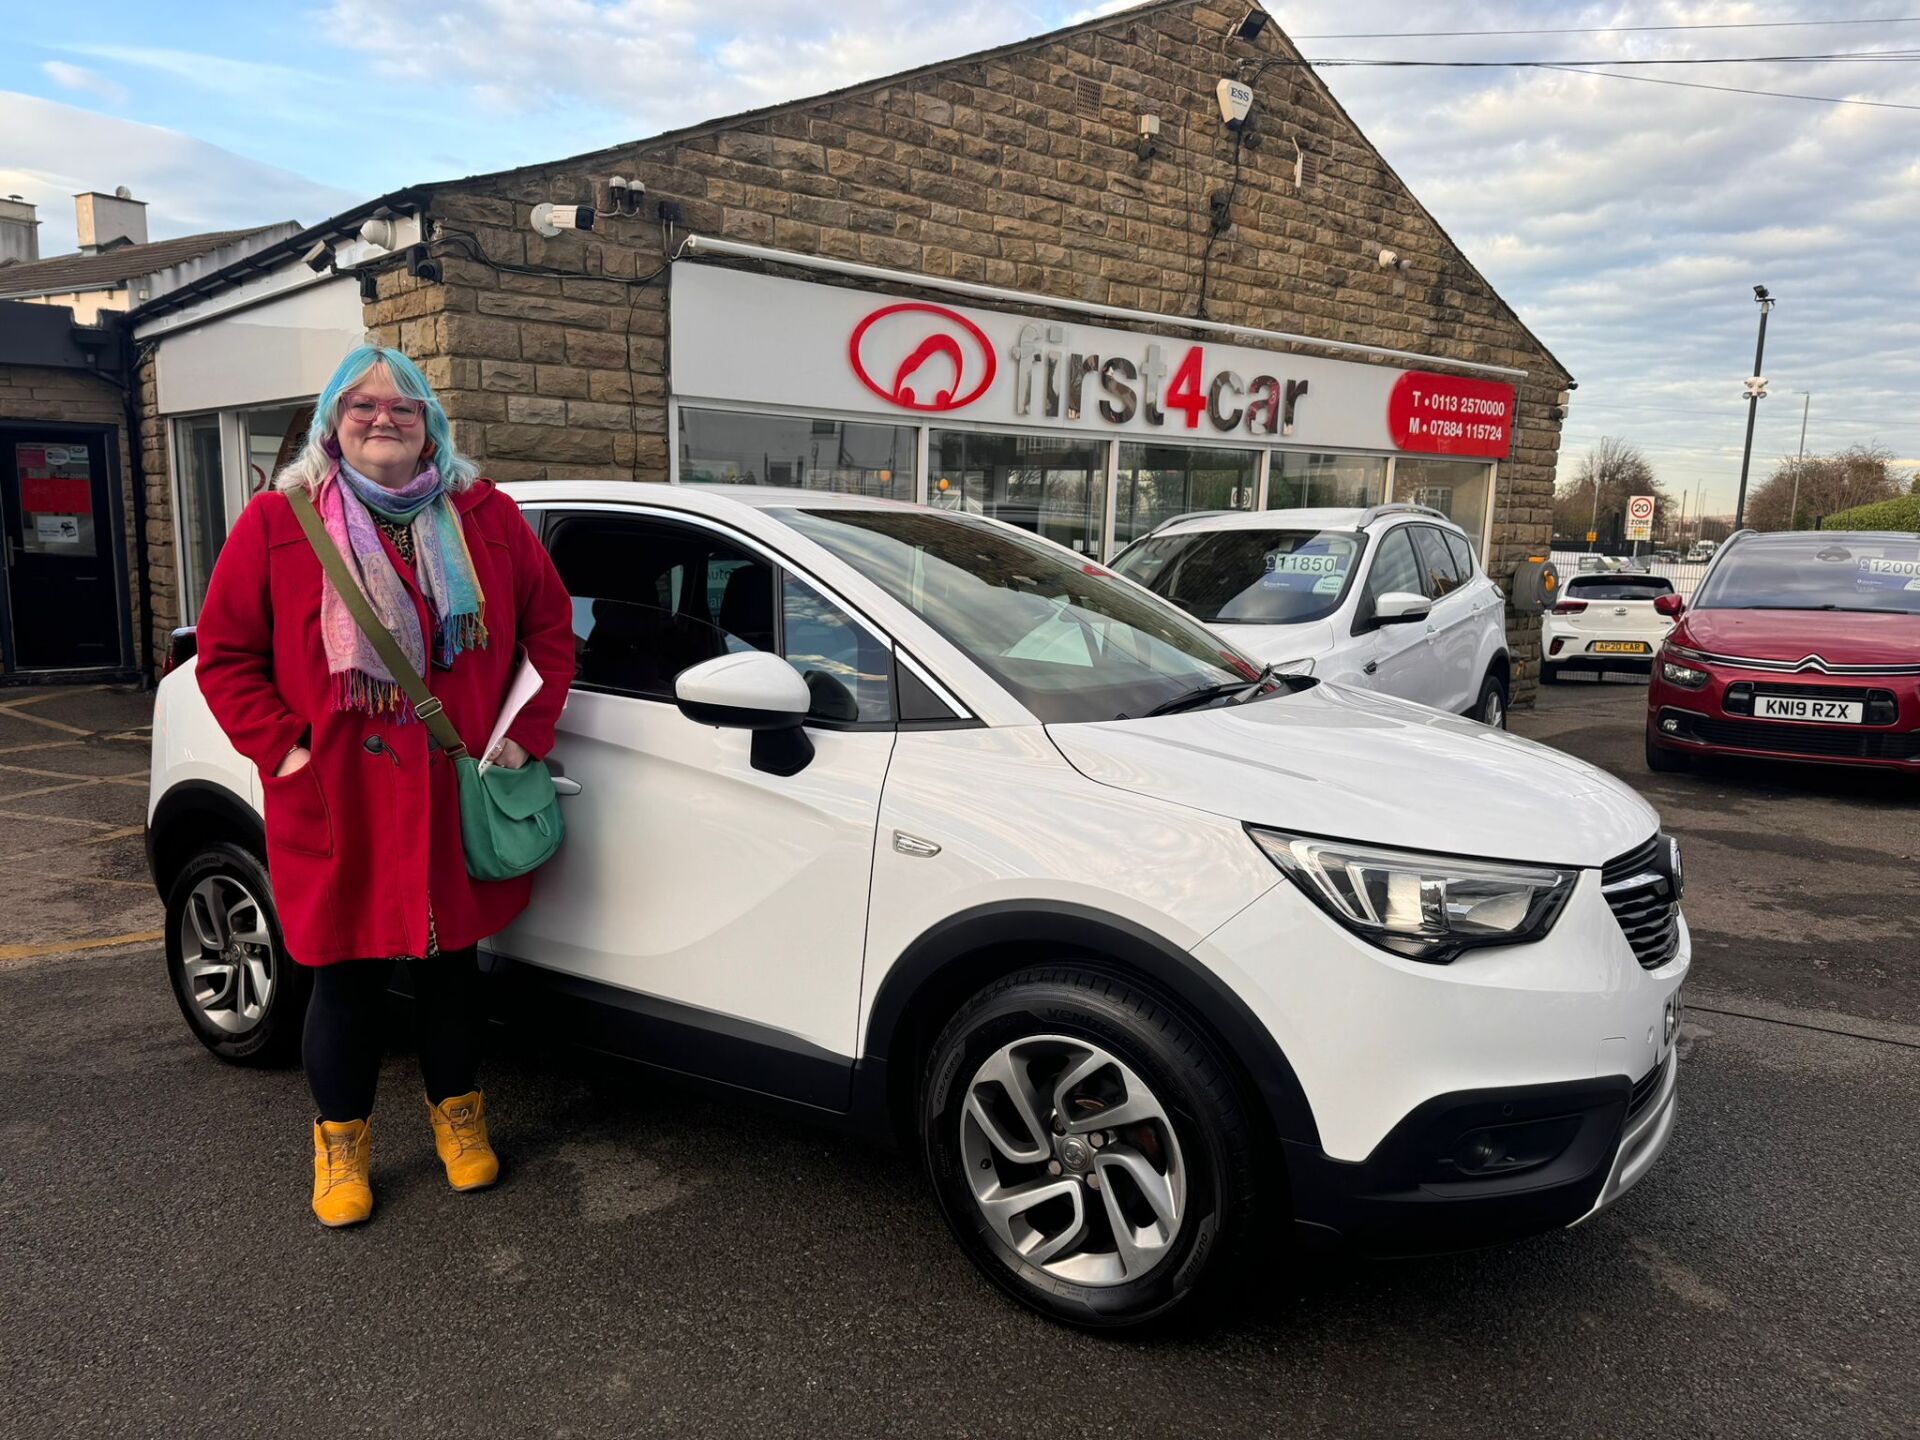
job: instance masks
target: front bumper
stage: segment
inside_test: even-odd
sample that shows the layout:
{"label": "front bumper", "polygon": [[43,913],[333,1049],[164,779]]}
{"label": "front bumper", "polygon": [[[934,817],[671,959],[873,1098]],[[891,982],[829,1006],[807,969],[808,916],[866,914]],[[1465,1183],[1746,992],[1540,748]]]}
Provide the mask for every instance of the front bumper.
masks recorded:
{"label": "front bumper", "polygon": [[[1909,677],[1830,677],[1815,675],[1777,675],[1688,659],[1684,663],[1709,674],[1706,685],[1693,691],[1664,680],[1656,665],[1649,688],[1648,741],[1677,753],[1733,756],[1890,769],[1913,773],[1920,770],[1920,687]],[[1815,698],[1855,700],[1867,706],[1868,724],[1829,724],[1759,719],[1754,714],[1756,693],[1803,693]]]}
{"label": "front bumper", "polygon": [[1310,1234],[1378,1253],[1416,1253],[1466,1248],[1573,1224],[1611,1203],[1642,1177],[1664,1147],[1673,1123],[1679,992],[1690,966],[1690,937],[1680,916],[1672,955],[1644,969],[1606,900],[1598,870],[1585,872],[1552,932],[1535,944],[1468,952],[1448,966],[1423,964],[1386,954],[1336,925],[1288,884],[1278,887],[1202,943],[1209,964],[1225,974],[1270,1031],[1295,1072],[1313,1115],[1315,1134],[1284,1136],[1283,1149],[1296,1219]]}
{"label": "front bumper", "polygon": [[[1678,1060],[1672,1052],[1636,1085],[1622,1076],[1439,1096],[1405,1118],[1365,1162],[1349,1164],[1331,1160],[1316,1147],[1295,1143],[1285,1146],[1296,1224],[1309,1241],[1339,1242],[1378,1256],[1436,1253],[1488,1245],[1578,1224],[1613,1203],[1647,1173],[1671,1136],[1676,1107]],[[1505,1132],[1546,1159],[1508,1174],[1464,1174],[1458,1159],[1479,1138]]]}

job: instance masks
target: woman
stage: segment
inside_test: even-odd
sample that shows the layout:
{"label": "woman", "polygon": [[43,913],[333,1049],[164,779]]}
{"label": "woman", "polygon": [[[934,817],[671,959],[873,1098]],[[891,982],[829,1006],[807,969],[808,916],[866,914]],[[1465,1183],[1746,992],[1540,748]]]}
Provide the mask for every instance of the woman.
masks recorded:
{"label": "woman", "polygon": [[545,682],[491,758],[513,768],[548,751],[574,669],[570,601],[548,557],[515,506],[455,450],[446,414],[420,370],[398,351],[365,345],[348,354],[321,395],[302,451],[240,517],[217,562],[198,626],[198,680],[215,719],[262,776],[269,869],[288,953],[316,971],[303,1036],[304,1064],[315,1102],[313,1211],[326,1226],[354,1225],[371,1215],[368,1126],[380,1062],[383,1004],[396,959],[409,958],[417,1004],[419,1054],[435,1145],[455,1190],[489,1186],[499,1172],[476,1079],[478,1042],[476,942],[506,926],[527,904],[531,877],[491,884],[468,877],[459,827],[457,774],[345,607],[304,535],[286,492],[305,489],[365,596],[475,755],[488,743],[522,648]]}

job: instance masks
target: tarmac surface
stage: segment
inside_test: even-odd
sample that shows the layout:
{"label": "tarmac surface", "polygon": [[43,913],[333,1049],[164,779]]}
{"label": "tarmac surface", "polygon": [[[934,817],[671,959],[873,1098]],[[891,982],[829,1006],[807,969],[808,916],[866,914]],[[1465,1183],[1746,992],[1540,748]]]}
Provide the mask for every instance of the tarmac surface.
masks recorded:
{"label": "tarmac surface", "polygon": [[224,1067],[192,1040],[172,1003],[157,942],[160,915],[139,855],[148,696],[97,690],[0,694],[0,1436],[215,1434],[1144,1435],[1906,1436],[1920,1411],[1920,1210],[1914,1116],[1920,1113],[1920,789],[1823,772],[1649,776],[1638,758],[1644,692],[1618,679],[1552,687],[1515,728],[1609,767],[1649,794],[1685,845],[1695,949],[1676,1136],[1658,1167],[1616,1207],[1581,1228],[1486,1252],[1390,1263],[1274,1251],[1249,1268],[1231,1302],[1153,1338],[1099,1338],[1061,1329],[1007,1302],[975,1274],[942,1229],[914,1162],[769,1113],[719,1102],[586,1058],[551,1035],[501,1034],[486,1079],[506,1175],[495,1191],[455,1196],[440,1177],[401,1026],[374,1125],[375,1220],[353,1232],[324,1232],[307,1213],[310,1108],[299,1072]]}

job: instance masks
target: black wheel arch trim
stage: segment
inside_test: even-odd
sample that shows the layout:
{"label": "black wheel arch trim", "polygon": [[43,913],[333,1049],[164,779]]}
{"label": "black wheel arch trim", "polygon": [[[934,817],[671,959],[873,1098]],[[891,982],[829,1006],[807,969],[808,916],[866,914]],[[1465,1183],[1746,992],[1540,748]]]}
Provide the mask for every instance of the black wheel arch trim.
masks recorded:
{"label": "black wheel arch trim", "polygon": [[[1070,902],[1028,900],[981,905],[945,918],[912,942],[888,970],[874,998],[855,1075],[855,1107],[876,1124],[897,1125],[901,1097],[912,1078],[888,1064],[901,1045],[928,1040],[951,1015],[952,1005],[935,1003],[931,1015],[924,1008],[929,996],[961,1002],[998,974],[1006,973],[1014,951],[1052,950],[1051,960],[1078,956],[1097,966],[1103,961],[1137,973],[1185,1009],[1227,1052],[1221,1057],[1248,1077],[1278,1139],[1319,1147],[1318,1132],[1303,1087],[1272,1035],[1237,994],[1177,943],[1121,917]],[[994,963],[973,964],[981,956]]]}
{"label": "black wheel arch trim", "polygon": [[[171,876],[177,874],[185,857],[166,857],[160,852],[166,837],[185,822],[209,823],[226,838],[243,845],[264,858],[265,852],[264,821],[248,802],[227,787],[207,780],[188,780],[170,787],[154,806],[145,828],[145,847],[149,873],[164,902]],[[163,869],[162,860],[170,861]]]}

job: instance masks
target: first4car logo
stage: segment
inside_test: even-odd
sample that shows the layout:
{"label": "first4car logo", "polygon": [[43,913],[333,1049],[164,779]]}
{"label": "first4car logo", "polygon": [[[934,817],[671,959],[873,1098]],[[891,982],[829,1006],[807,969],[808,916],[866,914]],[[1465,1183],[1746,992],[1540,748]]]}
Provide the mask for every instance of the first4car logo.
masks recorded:
{"label": "first4car logo", "polygon": [[903,302],[879,308],[864,317],[850,334],[848,355],[855,374],[868,389],[885,400],[910,410],[941,413],[961,409],[979,398],[992,385],[998,366],[992,343],[976,324],[952,309],[920,302]]}

